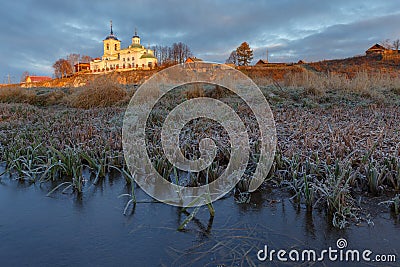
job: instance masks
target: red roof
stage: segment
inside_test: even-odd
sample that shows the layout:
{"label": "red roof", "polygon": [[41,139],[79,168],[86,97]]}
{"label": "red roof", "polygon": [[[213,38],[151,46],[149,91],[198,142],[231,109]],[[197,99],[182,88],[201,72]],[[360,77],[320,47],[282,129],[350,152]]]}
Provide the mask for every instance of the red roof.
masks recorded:
{"label": "red roof", "polygon": [[194,62],[199,62],[204,61],[202,59],[195,57],[190,57],[188,58],[187,58],[185,62],[187,63]]}
{"label": "red roof", "polygon": [[260,59],[256,64],[257,65],[261,65],[270,63],[267,61],[269,60],[266,60]]}
{"label": "red roof", "polygon": [[372,46],[366,51],[373,50],[386,50],[388,49],[383,46],[379,44],[376,44]]}
{"label": "red roof", "polygon": [[50,80],[53,78],[46,76],[27,76],[26,80],[27,82],[30,78],[30,82],[32,83],[37,82],[41,82]]}
{"label": "red roof", "polygon": [[83,66],[81,67],[86,66],[90,66],[90,63],[78,63],[74,64],[75,68],[77,66]]}

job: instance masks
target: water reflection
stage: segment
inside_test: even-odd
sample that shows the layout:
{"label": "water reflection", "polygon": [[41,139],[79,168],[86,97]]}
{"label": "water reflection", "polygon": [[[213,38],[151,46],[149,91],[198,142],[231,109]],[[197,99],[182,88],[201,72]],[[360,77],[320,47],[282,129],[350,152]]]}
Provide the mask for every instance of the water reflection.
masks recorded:
{"label": "water reflection", "polygon": [[[55,185],[50,183],[39,185],[17,182],[4,177],[0,186],[0,241],[0,257],[4,266],[64,264],[59,259],[68,259],[68,265],[98,265],[171,266],[215,266],[263,264],[257,261],[256,252],[266,244],[274,249],[300,248],[304,249],[311,248],[319,249],[335,246],[337,238],[346,238],[351,248],[368,248],[377,253],[398,253],[400,249],[400,229],[399,216],[389,212],[380,214],[373,218],[375,226],[351,227],[341,230],[332,227],[330,220],[323,211],[315,210],[309,212],[306,208],[293,203],[284,195],[270,189],[251,194],[249,203],[238,203],[232,195],[214,203],[215,217],[210,217],[207,207],[202,207],[183,232],[176,231],[178,227],[187,217],[192,209],[186,211],[151,200],[144,192],[136,188],[137,205],[130,208],[125,217],[122,212],[129,198],[117,198],[122,194],[131,192],[131,188],[122,177],[110,176],[98,181],[97,185],[93,185],[88,182],[82,195],[56,193],[50,197],[45,196]],[[20,255],[36,255],[31,257]]]}

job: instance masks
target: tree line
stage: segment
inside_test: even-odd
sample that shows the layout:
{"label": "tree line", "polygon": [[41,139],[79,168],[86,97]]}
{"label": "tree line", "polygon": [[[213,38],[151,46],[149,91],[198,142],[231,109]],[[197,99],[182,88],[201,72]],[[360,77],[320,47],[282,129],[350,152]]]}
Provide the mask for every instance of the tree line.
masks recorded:
{"label": "tree line", "polygon": [[[193,55],[189,46],[181,42],[175,43],[170,46],[163,46],[161,45],[153,46],[154,55],[157,59],[160,66],[165,66],[183,63],[190,57],[194,56]],[[253,51],[247,42],[243,42],[239,47],[232,51],[229,57],[225,62],[228,63],[240,66],[248,66],[253,58]]]}
{"label": "tree line", "polygon": [[158,65],[163,66],[165,66],[177,64],[184,63],[188,58],[193,56],[191,50],[187,44],[180,42],[176,43],[174,43],[170,46],[166,46],[158,45],[152,47],[154,54],[158,61]]}

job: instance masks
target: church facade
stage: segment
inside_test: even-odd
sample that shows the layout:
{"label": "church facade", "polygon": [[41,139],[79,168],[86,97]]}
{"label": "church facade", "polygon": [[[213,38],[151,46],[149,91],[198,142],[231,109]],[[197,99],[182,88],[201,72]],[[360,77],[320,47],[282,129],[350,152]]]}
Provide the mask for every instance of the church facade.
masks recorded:
{"label": "church facade", "polygon": [[126,48],[121,49],[121,41],[114,35],[111,22],[110,29],[110,33],[103,41],[103,55],[101,58],[97,58],[93,59],[90,63],[90,70],[93,72],[101,72],[113,70],[132,69],[130,70],[142,69],[146,70],[155,68],[157,65],[157,59],[154,55],[153,50],[144,47],[140,42],[140,38],[137,34],[136,29],[134,35],[131,40],[131,44]]}

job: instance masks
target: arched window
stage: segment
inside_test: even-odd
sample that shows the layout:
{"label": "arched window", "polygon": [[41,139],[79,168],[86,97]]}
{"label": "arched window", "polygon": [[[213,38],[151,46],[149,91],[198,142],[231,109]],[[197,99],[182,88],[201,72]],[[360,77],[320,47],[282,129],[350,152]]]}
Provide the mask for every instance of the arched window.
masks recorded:
{"label": "arched window", "polygon": [[110,47],[109,48],[109,44],[108,45],[107,43],[106,48],[108,51]]}
{"label": "arched window", "polygon": [[115,46],[115,50],[118,50],[118,47],[116,43]]}

